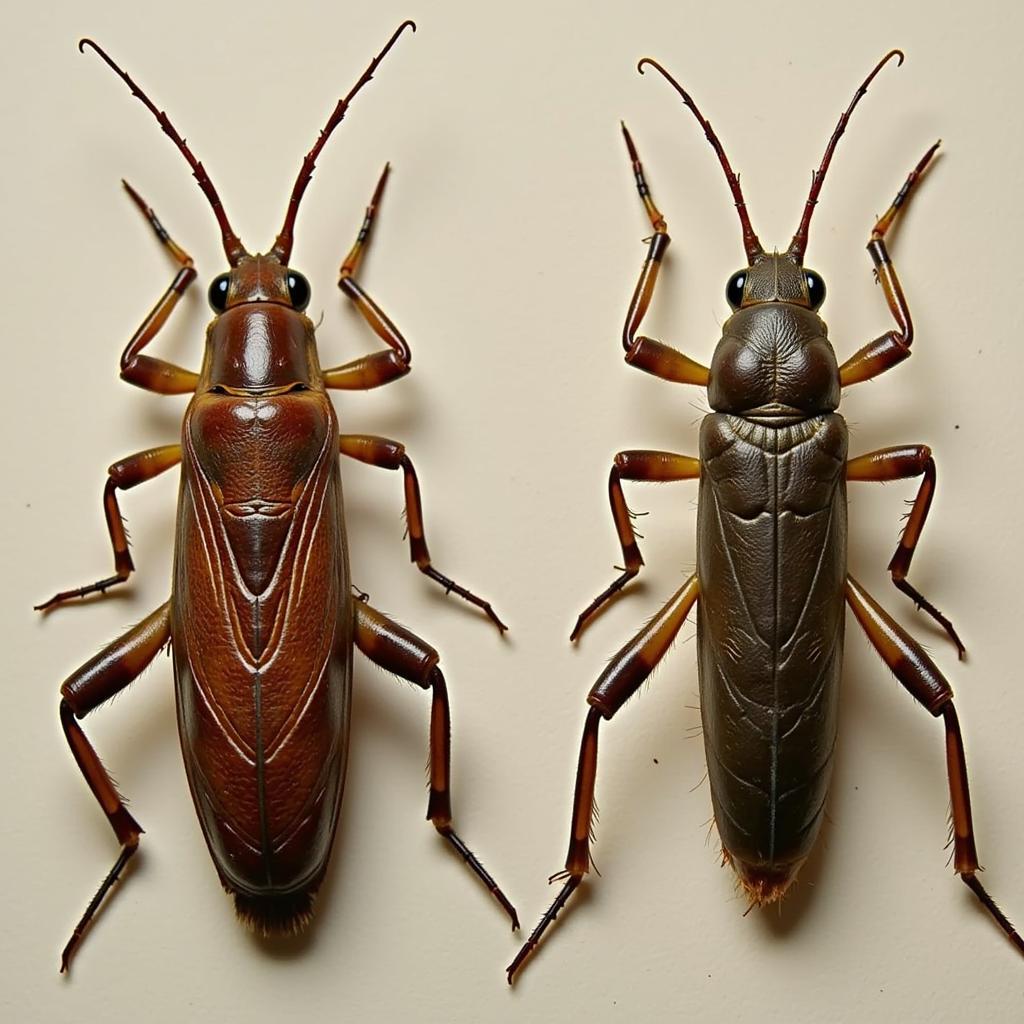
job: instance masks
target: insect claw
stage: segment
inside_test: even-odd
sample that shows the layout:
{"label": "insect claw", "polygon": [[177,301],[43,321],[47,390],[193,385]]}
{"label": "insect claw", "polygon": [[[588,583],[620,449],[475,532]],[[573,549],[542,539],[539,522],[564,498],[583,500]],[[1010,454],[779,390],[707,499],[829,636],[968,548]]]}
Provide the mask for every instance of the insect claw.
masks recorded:
{"label": "insect claw", "polygon": [[485,603],[482,608],[493,623],[494,623],[502,635],[508,631],[508,627],[500,619],[494,611],[490,603]]}

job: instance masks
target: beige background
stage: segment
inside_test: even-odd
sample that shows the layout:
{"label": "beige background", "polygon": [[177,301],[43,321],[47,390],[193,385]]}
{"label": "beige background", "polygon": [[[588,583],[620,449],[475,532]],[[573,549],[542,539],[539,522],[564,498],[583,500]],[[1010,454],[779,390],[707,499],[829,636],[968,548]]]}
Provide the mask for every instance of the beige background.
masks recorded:
{"label": "beige background", "polygon": [[825,140],[856,85],[887,47],[904,46],[908,62],[879,77],[841,144],[812,229],[808,262],[828,280],[827,318],[841,359],[891,324],[863,250],[871,224],[926,146],[942,135],[943,152],[892,244],[919,328],[913,361],[844,401],[855,453],[898,442],[928,442],[939,460],[939,492],[912,577],[958,623],[971,655],[959,666],[949,644],[889,584],[885,569],[912,484],[852,488],[851,565],[865,584],[929,646],[958,689],[986,882],[1011,915],[1024,921],[1024,694],[1020,666],[1021,354],[1020,15],[1008,4],[643,4],[239,4],[180,1],[143,10],[138,3],[19,5],[6,13],[2,70],[5,380],[3,810],[0,1004],[14,1021],[620,1020],[907,1021],[1018,1019],[1024,1005],[1024,967],[946,866],[942,728],[903,693],[851,625],[831,819],[798,887],[781,911],[748,915],[717,859],[699,741],[692,627],[647,690],[603,731],[596,879],[512,993],[502,972],[518,945],[424,820],[427,698],[358,660],[349,787],[331,869],[313,930],[298,942],[258,943],[236,924],[199,836],[178,755],[169,660],[163,659],[126,696],[88,719],[88,730],[148,832],[136,867],[85,943],[69,981],[56,975],[59,949],[116,848],[67,751],[57,723],[57,687],[68,671],[167,597],[176,483],[172,474],[125,497],[139,573],[118,595],[39,619],[31,603],[109,570],[100,502],[104,466],[123,454],[173,440],[185,400],[147,395],[118,382],[115,361],[130,333],[172,276],[169,264],[117,186],[127,176],[196,258],[202,277],[152,351],[197,366],[208,282],[223,266],[214,221],[182,160],[122,84],[74,42],[90,33],[136,75],[205,161],[245,242],[265,248],[277,228],[300,160],[332,107],[402,17],[417,17],[421,31],[403,38],[325,152],[299,219],[294,263],[311,277],[324,361],[335,363],[375,345],[334,288],[334,275],[385,158],[395,169],[363,280],[411,339],[415,373],[386,390],[338,399],[344,426],[405,440],[423,479],[428,536],[438,566],[491,598],[513,628],[504,644],[478,616],[442,596],[406,562],[398,478],[354,464],[344,466],[354,576],[376,602],[440,648],[453,699],[455,819],[532,925],[553,894],[544,878],[562,865],[585,692],[607,659],[676,587],[693,563],[695,487],[630,488],[630,505],[647,511],[644,579],[572,648],[565,641],[576,612],[606,583],[617,552],[604,489],[611,453],[627,446],[694,451],[704,396],[627,369],[617,339],[648,231],[617,128],[621,116],[632,126],[675,241],[647,329],[707,361],[726,312],[723,285],[742,257],[738,227],[720,171],[697,126],[662,80],[633,71],[640,55],[658,56],[694,92],[742,172],[755,226],[766,245],[787,243]]}

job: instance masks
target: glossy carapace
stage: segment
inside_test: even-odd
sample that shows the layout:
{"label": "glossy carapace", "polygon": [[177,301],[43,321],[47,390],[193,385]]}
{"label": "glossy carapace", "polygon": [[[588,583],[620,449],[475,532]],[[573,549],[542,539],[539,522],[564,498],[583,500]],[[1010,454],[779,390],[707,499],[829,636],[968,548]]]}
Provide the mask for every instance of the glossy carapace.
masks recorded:
{"label": "glossy carapace", "polygon": [[1024,942],[979,883],[964,752],[950,687],[926,652],[847,573],[847,481],[923,478],[889,570],[894,584],[941,625],[962,654],[962,643],[949,622],[906,578],[933,496],[936,465],[924,444],[887,448],[849,459],[846,421],[837,413],[842,388],[873,377],[908,357],[913,336],[911,317],[886,247],[885,234],[935,154],[937,143],[921,159],[871,234],[868,250],[896,325],[839,366],[818,311],[826,296],[823,279],[803,264],[809,225],[829,163],[855,106],[884,65],[902,53],[892,50],[863,82],[831,136],[791,243],[784,252],[766,252],[753,230],[740,186],[717,136],[685,90],[656,61],[640,61],[664,74],[696,117],[720,160],[739,215],[747,264],[728,279],[725,295],[732,309],[708,368],[660,342],[638,334],[669,240],[665,220],[653,202],[635,146],[623,125],[635,179],[654,231],[622,333],[628,363],[669,381],[704,386],[712,412],[701,422],[698,457],[658,451],[623,451],[614,456],[608,494],[626,568],[579,616],[572,639],[596,612],[638,573],[643,563],[620,482],[699,480],[696,571],[647,625],[615,655],[590,692],[579,760],[564,886],[507,971],[510,982],[589,870],[599,724],[611,718],[657,667],[695,604],[702,723],[713,810],[724,861],[731,864],[752,906],[781,899],[815,843],[824,815],[837,732],[838,687],[842,661],[845,605],[849,605],[877,652],[915,698],[944,722],[953,823],[953,867],[1021,952]]}
{"label": "glossy carapace", "polygon": [[143,353],[196,275],[190,256],[173,241],[139,193],[125,187],[179,268],[171,286],[133,337],[120,361],[123,380],[160,394],[192,393],[178,443],[132,455],[112,465],[103,500],[115,559],[114,576],[55,596],[43,608],[125,583],[133,569],[116,494],[180,464],[181,473],[171,597],[166,603],[68,678],[62,687],[61,718],[73,754],[121,844],[120,854],[75,929],[61,959],[65,970],[87,926],[139,843],[140,830],[77,721],[132,682],[168,642],[172,649],[180,742],[197,815],[219,876],[244,920],[263,933],[294,931],[304,925],[327,866],[341,803],[347,754],[353,649],[357,648],[377,664],[431,692],[429,819],[517,924],[514,908],[453,828],[449,789],[450,727],[446,685],[435,649],[376,610],[350,581],[338,454],[403,474],[412,560],[428,577],[481,608],[501,630],[505,628],[489,604],[434,569],[425,540],[417,476],[402,444],[376,436],[341,433],[328,390],[366,390],[406,375],[412,355],[402,335],[355,279],[388,173],[385,167],[355,244],[341,267],[339,285],[386,347],[332,369],[320,369],[313,324],[304,312],[311,296],[307,279],[290,265],[295,215],[320,151],[359,91],[410,21],[399,28],[333,113],[299,171],[283,226],[268,254],[250,254],[233,231],[212,182],[167,118],[97,44],[85,40],[146,105],[189,163],[218,220],[229,270],[212,280],[208,296],[215,315],[206,333],[205,355],[198,375]]}

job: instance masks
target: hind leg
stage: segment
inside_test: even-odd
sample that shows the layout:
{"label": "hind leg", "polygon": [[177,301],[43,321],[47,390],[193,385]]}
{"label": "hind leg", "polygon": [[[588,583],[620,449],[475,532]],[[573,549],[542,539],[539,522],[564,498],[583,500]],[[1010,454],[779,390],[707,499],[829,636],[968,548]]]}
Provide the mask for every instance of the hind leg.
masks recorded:
{"label": "hind leg", "polygon": [[590,706],[583,730],[576,780],[568,854],[564,872],[553,876],[550,881],[565,878],[562,889],[507,969],[508,983],[512,984],[519,970],[537,947],[542,937],[590,869],[590,847],[597,765],[598,729],[602,718],[610,720],[621,706],[635,693],[664,657],[698,598],[699,587],[695,573],[643,629],[613,657],[586,698]]}
{"label": "hind leg", "polygon": [[142,829],[128,811],[113,782],[77,721],[125,688],[139,676],[170,638],[170,602],[167,602],[136,626],[110,644],[68,678],[61,687],[60,719],[68,742],[79,768],[108,819],[121,847],[119,855],[80,919],[62,953],[60,972],[66,972],[72,957],[107,893],[117,880],[128,861],[136,853]]}
{"label": "hind leg", "polygon": [[426,816],[510,917],[514,930],[519,927],[516,911],[493,878],[453,828],[450,792],[450,712],[445,680],[438,666],[439,654],[417,636],[362,601],[355,604],[356,616],[355,642],[360,651],[377,665],[420,687],[431,691],[432,699],[430,723],[429,798]]}
{"label": "hind leg", "polygon": [[909,693],[935,717],[942,717],[945,729],[947,764],[953,831],[953,863],[955,871],[975,895],[1020,953],[1024,955],[1024,939],[998,907],[977,878],[979,867],[976,849],[964,748],[951,687],[925,652],[863,589],[852,577],[847,577],[846,600],[873,646]]}

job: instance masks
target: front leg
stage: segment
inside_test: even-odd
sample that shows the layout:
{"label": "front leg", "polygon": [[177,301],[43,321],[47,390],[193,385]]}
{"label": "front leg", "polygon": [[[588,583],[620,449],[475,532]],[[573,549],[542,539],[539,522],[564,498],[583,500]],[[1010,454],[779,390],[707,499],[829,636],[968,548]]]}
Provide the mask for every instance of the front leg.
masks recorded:
{"label": "front leg", "polygon": [[449,843],[510,917],[514,931],[520,927],[515,909],[491,876],[453,828],[450,789],[450,713],[445,680],[438,666],[439,656],[435,649],[361,599],[355,603],[355,642],[360,651],[378,666],[432,693],[430,728],[429,791],[427,817],[441,836]]}
{"label": "front leg", "polygon": [[497,615],[489,602],[477,596],[437,570],[433,567],[425,538],[422,505],[416,471],[402,443],[371,435],[353,435],[339,436],[339,449],[341,454],[380,468],[403,471],[407,523],[411,559],[424,574],[444,588],[449,593],[453,592],[481,609],[502,633],[508,629]]}
{"label": "front leg", "polygon": [[633,517],[625,502],[621,485],[622,479],[651,482],[669,482],[697,479],[700,473],[700,462],[697,458],[660,451],[631,450],[618,453],[614,458],[609,480],[609,499],[624,561],[622,572],[579,616],[569,639],[574,641],[590,618],[634,577],[638,574],[643,562],[631,521]]}
{"label": "front leg", "polygon": [[622,338],[627,363],[670,382],[707,386],[709,375],[707,368],[667,345],[636,333],[650,304],[663,258],[671,241],[667,231],[667,223],[653,201],[636,148],[626,126],[622,123],[622,130],[632,163],[637,188],[655,233],[650,240],[649,249],[627,312]]}
{"label": "front leg", "polygon": [[387,344],[388,348],[324,371],[324,383],[327,388],[347,390],[367,390],[390,382],[408,373],[411,361],[411,350],[398,328],[363,289],[354,277],[364,254],[364,248],[368,243],[390,169],[387,163],[373,193],[355,242],[340,268],[338,286],[353,303],[374,332]]}
{"label": "front leg", "polygon": [[840,380],[843,387],[874,378],[909,357],[914,334],[911,315],[894,266],[887,251],[885,236],[903,205],[909,198],[941,143],[937,141],[926,153],[909,175],[889,208],[877,222],[872,232],[867,248],[874,265],[876,277],[882,287],[888,307],[897,325],[897,330],[887,332],[866,345],[846,361],[840,368]]}
{"label": "front leg", "polygon": [[965,649],[952,623],[906,579],[914,553],[930,509],[936,484],[936,469],[930,448],[924,444],[881,449],[848,461],[846,472],[847,480],[880,482],[917,477],[923,477],[896,550],[888,566],[894,585],[913,600],[918,608],[926,612],[942,626],[956,646],[960,659],[964,657]]}
{"label": "front leg", "polygon": [[144,389],[166,395],[193,393],[199,381],[197,374],[160,359],[141,354],[142,350],[150,343],[170,316],[180,299],[197,275],[192,257],[173,241],[147,202],[126,182],[122,182],[131,199],[146,218],[158,239],[180,267],[171,284],[130,340],[121,358],[121,378],[127,382]]}

